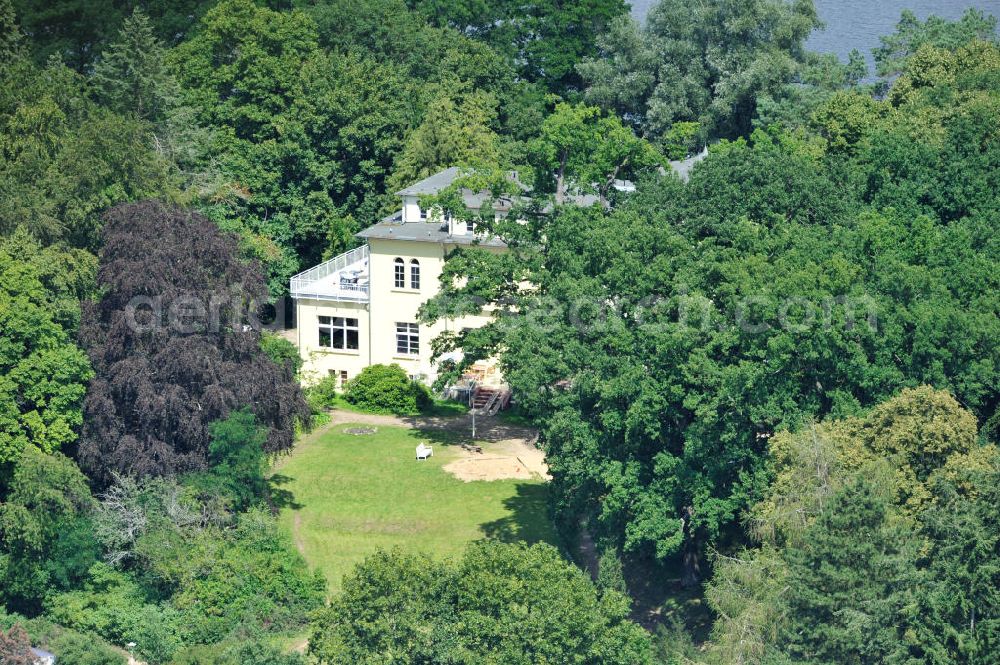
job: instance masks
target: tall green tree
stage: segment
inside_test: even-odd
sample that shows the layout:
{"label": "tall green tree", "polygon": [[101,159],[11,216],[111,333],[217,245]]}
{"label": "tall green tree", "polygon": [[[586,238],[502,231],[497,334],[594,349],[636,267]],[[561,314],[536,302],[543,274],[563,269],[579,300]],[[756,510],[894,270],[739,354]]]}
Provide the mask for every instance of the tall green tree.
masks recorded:
{"label": "tall green tree", "polygon": [[663,0],[651,9],[644,26],[626,16],[618,18],[597,42],[599,55],[584,58],[577,68],[586,86],[586,100],[631,119],[647,138],[658,139],[677,121],[699,121],[712,136],[733,136],[747,133],[760,96],[774,95],[797,75],[806,57],[803,45],[810,32],[820,25],[812,0],[759,0],[737,3],[715,0],[694,6],[680,0]]}
{"label": "tall green tree", "polygon": [[833,496],[812,527],[784,553],[788,566],[788,621],[782,639],[783,649],[793,660],[828,665],[841,663],[920,662],[924,650],[912,638],[916,597],[921,578],[916,565],[921,544],[911,524],[894,516],[891,496],[879,488],[877,484],[862,476],[854,480]]}
{"label": "tall green tree", "polygon": [[88,81],[55,59],[40,69],[21,58],[9,67],[0,67],[0,232],[7,233],[22,227],[44,244],[58,241],[93,250],[98,244],[101,212],[111,205],[143,196],[172,194],[170,163],[154,151],[153,137],[146,122],[134,117],[124,117],[89,100]]}
{"label": "tall green tree", "polygon": [[987,663],[995,655],[1000,633],[1000,527],[995,507],[1000,499],[1000,463],[994,459],[992,464],[979,469],[968,469],[953,482],[946,482],[936,489],[940,500],[926,511],[921,519],[930,544],[928,555],[928,582],[920,593],[921,625],[919,636],[929,657],[928,663]]}
{"label": "tall green tree", "polygon": [[148,17],[139,8],[130,17],[126,18],[117,39],[107,46],[94,68],[91,81],[100,100],[118,113],[133,114],[146,121],[157,123],[164,121],[171,106],[177,103],[178,89],[175,81],[166,68],[166,49],[155,36]]}
{"label": "tall green tree", "polygon": [[[0,488],[12,463],[19,459],[26,447],[35,447],[45,452],[59,451],[75,441],[82,423],[82,404],[88,382],[93,375],[88,358],[73,342],[79,318],[78,298],[86,293],[73,284],[76,278],[68,267],[82,257],[72,252],[44,251],[24,235],[0,242],[0,470]],[[84,282],[93,278],[93,257],[87,256],[82,267]]]}
{"label": "tall green tree", "polygon": [[538,137],[529,146],[529,155],[536,169],[536,185],[540,193],[553,193],[558,204],[564,203],[568,193],[596,193],[605,202],[616,179],[635,177],[648,172],[664,161],[652,146],[638,137],[616,117],[603,114],[599,108],[580,104],[559,103],[543,123]]}
{"label": "tall green tree", "polygon": [[887,77],[899,74],[906,68],[907,61],[921,46],[928,45],[953,50],[966,44],[973,39],[996,41],[997,18],[970,7],[957,21],[949,21],[933,15],[922,21],[909,9],[903,11],[894,33],[880,38],[881,45],[872,50],[878,75]]}
{"label": "tall green tree", "polygon": [[264,450],[267,440],[267,430],[259,426],[253,413],[247,407],[232,412],[225,419],[209,424],[210,441],[208,451],[212,477],[226,494],[232,497],[234,510],[241,512],[265,498],[267,490],[265,475],[267,471],[267,460]]}
{"label": "tall green tree", "polygon": [[287,365],[279,366],[261,350],[255,310],[266,301],[267,293],[258,266],[240,261],[234,237],[224,233],[203,216],[152,201],[116,207],[107,213],[98,279],[100,299],[87,307],[79,336],[94,365],[95,375],[84,403],[85,423],[77,454],[82,467],[98,486],[109,485],[115,472],[138,477],[204,470],[210,462],[210,424],[247,405],[266,432],[265,452],[274,453],[292,446],[295,426],[309,416],[307,407]]}
{"label": "tall green tree", "polygon": [[397,69],[356,55],[327,54],[319,47],[317,25],[303,11],[280,12],[261,7],[248,0],[227,0],[207,13],[197,34],[170,52],[171,67],[184,91],[183,100],[196,110],[196,120],[217,132],[209,154],[230,184],[204,208],[224,229],[240,232],[243,249],[266,265],[271,291],[276,296],[287,291],[287,278],[301,267],[319,261],[324,252],[341,252],[352,240],[354,219],[374,222],[383,205],[384,180],[413,118],[407,103],[409,86]]}
{"label": "tall green tree", "polygon": [[496,122],[496,99],[487,93],[472,92],[456,95],[446,89],[429,104],[422,123],[408,137],[397,159],[396,165],[387,186],[392,191],[427,177],[444,168],[457,165],[470,166],[500,163],[499,138],[491,126]]}
{"label": "tall green tree", "polygon": [[94,503],[85,477],[70,459],[59,453],[48,455],[29,445],[22,453],[4,499],[0,505],[0,599],[11,609],[28,613],[38,612],[45,597],[53,591],[66,590],[82,580],[98,556],[98,548],[90,523]]}

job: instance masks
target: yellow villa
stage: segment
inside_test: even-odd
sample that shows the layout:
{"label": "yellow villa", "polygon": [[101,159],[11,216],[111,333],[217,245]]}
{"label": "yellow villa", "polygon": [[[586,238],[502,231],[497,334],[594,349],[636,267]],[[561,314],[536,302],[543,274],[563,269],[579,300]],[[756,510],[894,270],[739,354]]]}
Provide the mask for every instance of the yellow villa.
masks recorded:
{"label": "yellow villa", "polygon": [[[461,172],[454,166],[398,192],[402,202],[401,210],[357,234],[365,244],[294,276],[289,289],[295,304],[297,344],[304,362],[303,373],[307,381],[333,374],[341,385],[371,364],[399,364],[415,379],[430,383],[437,375],[432,359],[431,340],[443,331],[483,326],[487,316],[470,316],[424,325],[416,319],[420,305],[438,292],[439,278],[447,254],[459,245],[470,245],[477,239],[480,246],[503,252],[505,246],[499,239],[478,235],[472,227],[421,207],[419,196],[437,193],[452,184]],[[467,206],[476,210],[485,197],[467,190],[462,193]]]}

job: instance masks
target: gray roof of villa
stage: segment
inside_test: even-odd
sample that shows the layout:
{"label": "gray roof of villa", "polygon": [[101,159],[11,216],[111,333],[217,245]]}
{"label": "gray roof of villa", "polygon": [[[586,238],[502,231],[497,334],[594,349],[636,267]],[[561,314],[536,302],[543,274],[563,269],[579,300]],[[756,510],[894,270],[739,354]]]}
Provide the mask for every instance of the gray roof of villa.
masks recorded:
{"label": "gray roof of villa", "polygon": [[[448,225],[437,222],[402,222],[402,211],[398,211],[356,234],[360,238],[390,239],[431,242],[461,245],[479,244],[484,246],[503,247],[504,243],[496,238],[480,235],[448,234]],[[449,167],[396,193],[400,196],[415,196],[435,194],[453,184],[464,172],[458,167]],[[489,191],[475,192],[468,189],[461,189],[464,205],[473,210],[479,210],[487,199],[491,200],[493,209],[499,212],[508,212],[516,199],[521,202],[526,201],[526,197],[517,196],[513,197],[505,196],[494,199]],[[583,207],[591,206],[602,202],[597,195],[576,191],[567,193],[566,202]],[[612,186],[618,191],[635,192],[635,185],[629,180],[615,180]],[[520,181],[517,171],[511,171],[508,178],[526,194],[532,191],[530,187]],[[549,202],[541,212],[551,212],[554,206]]]}
{"label": "gray roof of villa", "polygon": [[468,245],[477,244],[488,247],[504,247],[505,243],[494,237],[490,236],[467,234],[449,234],[447,224],[422,222],[413,222],[403,223],[398,212],[356,234],[359,238],[433,242],[457,245]]}
{"label": "gray roof of villa", "polygon": [[434,194],[439,192],[453,183],[461,174],[461,170],[457,167],[453,166],[443,170],[428,177],[397,192],[396,195],[401,196],[406,196]]}

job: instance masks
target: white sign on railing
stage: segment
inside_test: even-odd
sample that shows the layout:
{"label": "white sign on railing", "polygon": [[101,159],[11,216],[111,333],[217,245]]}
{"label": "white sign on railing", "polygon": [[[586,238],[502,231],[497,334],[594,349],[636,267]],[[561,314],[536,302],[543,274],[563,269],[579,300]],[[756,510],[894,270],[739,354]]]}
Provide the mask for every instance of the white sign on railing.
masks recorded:
{"label": "white sign on railing", "polygon": [[369,252],[367,245],[346,252],[296,275],[291,278],[290,290],[293,297],[312,297],[353,300],[366,299],[368,294],[368,286],[364,284],[358,284],[342,280],[338,283],[322,290],[308,288],[313,284],[352,265],[363,261],[368,258]]}

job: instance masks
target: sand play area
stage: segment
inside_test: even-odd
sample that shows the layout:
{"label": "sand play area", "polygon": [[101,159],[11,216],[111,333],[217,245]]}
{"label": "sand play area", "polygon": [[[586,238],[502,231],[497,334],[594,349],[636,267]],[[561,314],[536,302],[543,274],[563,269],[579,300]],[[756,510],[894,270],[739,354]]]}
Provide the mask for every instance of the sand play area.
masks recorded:
{"label": "sand play area", "polygon": [[550,479],[543,452],[530,443],[520,439],[511,439],[485,444],[481,453],[460,449],[462,457],[447,464],[442,468],[462,481],[488,481],[508,479]]}

